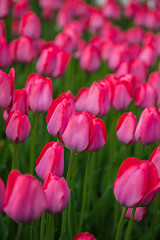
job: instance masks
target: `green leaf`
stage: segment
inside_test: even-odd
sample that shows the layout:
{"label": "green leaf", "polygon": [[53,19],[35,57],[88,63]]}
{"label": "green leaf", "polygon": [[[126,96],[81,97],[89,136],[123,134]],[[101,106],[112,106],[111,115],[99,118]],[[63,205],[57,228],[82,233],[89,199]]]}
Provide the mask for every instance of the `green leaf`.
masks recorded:
{"label": "green leaf", "polygon": [[6,240],[8,235],[8,229],[6,224],[2,215],[0,215],[0,239],[2,240]]}

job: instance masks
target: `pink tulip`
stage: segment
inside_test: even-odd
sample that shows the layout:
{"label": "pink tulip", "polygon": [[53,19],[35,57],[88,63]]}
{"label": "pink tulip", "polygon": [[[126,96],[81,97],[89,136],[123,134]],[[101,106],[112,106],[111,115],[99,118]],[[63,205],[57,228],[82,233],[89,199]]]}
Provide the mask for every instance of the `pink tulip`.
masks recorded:
{"label": "pink tulip", "polygon": [[47,128],[49,133],[54,136],[58,137],[62,136],[63,133],[67,125],[70,118],[75,112],[74,104],[73,101],[66,97],[59,97],[54,100],[48,110],[48,113],[46,118],[47,124]]}
{"label": "pink tulip", "polygon": [[111,0],[107,0],[102,9],[103,11],[104,16],[108,18],[116,20],[120,19],[121,13],[120,6],[115,2],[117,1]]}
{"label": "pink tulip", "polygon": [[100,116],[105,116],[109,110],[110,106],[110,97],[109,93],[110,89],[109,88],[105,83],[101,82],[94,82],[89,89],[85,88],[82,88],[79,92],[77,98],[76,97],[75,107],[77,111],[88,111],[93,114]]}
{"label": "pink tulip", "polygon": [[97,9],[91,12],[89,17],[88,24],[89,31],[93,34],[94,34],[98,33],[100,29],[101,29],[103,25],[105,20],[103,14]]}
{"label": "pink tulip", "polygon": [[62,0],[40,0],[39,3],[40,7],[42,7],[44,9],[59,10],[60,9],[62,4]]}
{"label": "pink tulip", "polygon": [[150,156],[149,161],[152,161],[150,162],[154,163],[155,167],[156,166],[158,172],[159,180],[160,178],[160,146],[158,146],[152,153]]}
{"label": "pink tulip", "polygon": [[122,164],[119,169],[117,177],[113,185],[113,189],[115,197],[120,204],[128,208],[135,207],[141,207],[146,206],[154,200],[158,193],[160,186],[160,181],[158,178],[158,174],[157,170],[155,166],[152,162],[146,161],[145,160],[141,161],[139,159],[135,158],[127,158]]}
{"label": "pink tulip", "polygon": [[13,20],[12,25],[12,33],[15,37],[16,36],[19,34],[19,20]]}
{"label": "pink tulip", "polygon": [[149,76],[148,82],[155,90],[158,97],[160,90],[160,72],[152,72]]}
{"label": "pink tulip", "polygon": [[41,32],[41,25],[40,21],[38,17],[35,13],[30,11],[23,15],[23,16],[20,21],[19,30],[20,35],[25,35],[33,39],[37,39],[40,38]]}
{"label": "pink tulip", "polygon": [[139,107],[143,108],[148,107],[155,104],[156,94],[156,93],[153,87],[149,84],[145,84],[141,86],[136,89],[134,97],[136,105]]}
{"label": "pink tulip", "polygon": [[154,143],[158,141],[160,138],[160,113],[154,106],[150,106],[150,107],[144,109],[144,110],[141,115],[138,123],[137,126],[135,134],[135,139],[145,145],[149,145]]}
{"label": "pink tulip", "polygon": [[32,74],[30,78],[28,80],[26,84],[26,87],[28,84],[28,102],[30,110],[37,113],[47,112],[51,104],[53,99],[52,96],[53,91],[52,82],[50,78],[44,78],[40,75],[34,74]]}
{"label": "pink tulip", "polygon": [[5,37],[6,33],[5,35],[5,26],[3,21],[0,21],[0,38],[3,37]]}
{"label": "pink tulip", "polygon": [[136,116],[131,112],[127,113],[124,113],[120,118],[117,124],[116,129],[116,133],[119,140],[125,144],[129,144],[134,142],[134,136],[136,128]]}
{"label": "pink tulip", "polygon": [[1,55],[0,60],[0,68],[5,68],[9,66],[11,62],[11,58],[10,49],[6,39],[4,38],[6,37],[0,37],[0,57]]}
{"label": "pink tulip", "polygon": [[28,117],[24,113],[18,110],[14,110],[14,111],[10,113],[7,119],[6,126],[6,132],[7,136],[12,142],[16,142],[20,143],[25,141],[27,138],[29,134],[31,126]]}
{"label": "pink tulip", "polygon": [[97,118],[96,119],[93,115],[92,118],[91,127],[90,129],[89,144],[87,148],[90,152],[98,151],[100,149],[105,145],[107,140],[107,136],[106,127],[104,123],[101,119]]}
{"label": "pink tulip", "polygon": [[51,213],[54,214],[62,212],[67,206],[69,201],[70,195],[70,190],[64,178],[60,178],[57,176],[51,173],[46,176],[46,177],[43,184],[43,190],[45,194],[47,202],[47,206],[46,210]]}
{"label": "pink tulip", "polygon": [[74,240],[96,240],[96,239],[93,235],[88,232],[83,232],[85,233],[80,233],[76,235],[73,239]]}
{"label": "pink tulip", "polygon": [[14,5],[13,10],[13,18],[16,19],[21,19],[23,15],[29,11],[29,2],[26,0],[19,0],[21,1],[17,1]]}
{"label": "pink tulip", "polygon": [[[60,9],[57,15],[57,21],[56,19],[57,25],[59,28],[63,28],[72,21],[72,17],[69,11],[67,11],[67,9],[63,6],[64,7]],[[65,3],[67,3],[66,1]]]}
{"label": "pink tulip", "polygon": [[46,208],[46,201],[45,196],[42,189],[41,183],[32,176],[28,174],[22,175],[19,171],[15,170],[13,170],[9,175],[8,177],[5,196],[4,203],[4,210],[8,216],[17,222],[26,223],[35,221],[40,218],[43,212]]}
{"label": "pink tulip", "polygon": [[156,61],[156,56],[154,48],[151,46],[144,46],[141,50],[138,57],[144,62],[146,66],[150,67],[154,66],[154,65]]}
{"label": "pink tulip", "polygon": [[48,173],[52,173],[60,177],[62,176],[64,168],[64,151],[63,146],[60,145],[59,141],[57,142],[50,142],[45,145],[42,150],[35,164],[36,167],[35,170],[37,174],[43,181]]}
{"label": "pink tulip", "polygon": [[57,35],[55,39],[55,43],[60,49],[64,49],[67,53],[71,53],[75,51],[77,47],[77,38],[78,36],[74,33],[72,31],[72,35],[71,33],[67,31],[68,32],[62,32],[58,34]]}
{"label": "pink tulip", "polygon": [[91,72],[95,71],[99,68],[100,64],[100,57],[99,52],[97,48],[97,47],[92,44],[88,45],[82,50],[80,58],[80,63],[81,67],[84,71]]}
{"label": "pink tulip", "polygon": [[[135,211],[135,213],[133,221],[135,222],[139,222],[144,220],[145,218],[146,207],[137,207]],[[125,216],[126,219],[130,220],[133,208],[128,208]]]}
{"label": "pink tulip", "polygon": [[69,121],[62,136],[62,141],[66,147],[75,152],[80,152],[84,150],[88,147],[89,142],[89,138],[91,121],[91,115],[87,112],[83,112],[79,113],[76,113],[70,117]]}
{"label": "pink tulip", "polygon": [[14,85],[15,73],[15,69],[13,68],[12,67],[8,75],[4,72],[1,69],[0,72],[0,90],[1,88],[0,95],[0,110],[5,109],[9,107],[11,107],[12,104],[14,99]]}
{"label": "pink tulip", "polygon": [[4,183],[0,177],[0,193],[1,191],[0,198],[0,213],[2,213],[3,209],[4,200],[5,194],[5,187]]}
{"label": "pink tulip", "polygon": [[6,18],[8,16],[10,8],[10,0],[1,0],[0,3],[0,20],[2,18]]}
{"label": "pink tulip", "polygon": [[7,110],[5,110],[3,116],[5,121],[7,121],[8,116],[10,113],[11,112],[15,110],[19,110],[23,112],[23,113],[27,115],[28,113],[28,100],[27,93],[26,89],[19,89],[15,91],[15,96],[13,104],[11,108]]}
{"label": "pink tulip", "polygon": [[127,30],[126,39],[127,37],[127,42],[131,44],[140,44],[142,42],[143,36],[143,30],[139,27],[132,27],[134,28],[130,28]]}

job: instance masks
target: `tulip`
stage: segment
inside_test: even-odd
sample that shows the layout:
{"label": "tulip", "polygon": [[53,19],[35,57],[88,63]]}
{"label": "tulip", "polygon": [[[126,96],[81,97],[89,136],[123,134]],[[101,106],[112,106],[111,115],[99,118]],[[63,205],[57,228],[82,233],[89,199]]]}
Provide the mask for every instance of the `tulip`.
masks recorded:
{"label": "tulip", "polygon": [[4,0],[0,2],[0,20],[2,18],[6,18],[8,16],[10,7],[10,0]]}
{"label": "tulip", "polygon": [[160,112],[153,106],[149,106],[151,107],[145,108],[140,117],[135,133],[135,139],[145,145],[149,145],[154,143],[158,141],[160,138]]}
{"label": "tulip", "polygon": [[89,143],[90,126],[91,122],[91,115],[87,112],[82,112],[80,113],[76,113],[70,117],[69,121],[62,135],[62,141],[66,147],[75,152],[80,152],[86,149]]}
{"label": "tulip", "polygon": [[15,91],[15,96],[13,104],[11,108],[7,110],[5,110],[3,116],[5,121],[7,120],[8,116],[10,113],[11,112],[15,110],[19,110],[23,112],[23,113],[27,115],[28,113],[28,100],[27,93],[26,89],[19,89]]}
{"label": "tulip", "polygon": [[75,112],[74,105],[73,101],[67,98],[62,96],[63,97],[56,98],[52,103],[48,110],[48,113],[46,118],[47,124],[47,128],[49,133],[54,136],[58,137],[62,136],[63,133],[67,125],[70,118]]}
{"label": "tulip", "polygon": [[40,21],[38,17],[35,13],[30,11],[23,15],[23,16],[20,21],[19,30],[20,35],[25,35],[33,39],[37,39],[40,38],[41,32],[41,25]]}
{"label": "tulip", "polygon": [[74,240],[96,240],[96,239],[93,235],[88,232],[83,232],[85,233],[80,233],[76,235],[73,239]]}
{"label": "tulip", "polygon": [[[69,11],[67,11],[67,9],[63,6],[64,7],[60,9],[57,15],[57,21],[56,19],[57,25],[59,28],[63,28],[69,24],[71,22],[72,18],[72,17]],[[67,3],[66,1],[65,4]]]}
{"label": "tulip", "polygon": [[160,73],[158,72],[153,72],[149,75],[148,84],[149,84],[153,87],[156,92],[157,96],[159,95],[160,89]]}
{"label": "tulip", "polygon": [[150,162],[154,163],[155,167],[156,166],[158,172],[159,180],[160,178],[160,146],[158,146],[152,153],[150,156],[149,161],[152,161]]}
{"label": "tulip", "polygon": [[0,194],[1,192],[0,199],[0,213],[2,213],[3,209],[4,200],[5,194],[5,187],[4,183],[0,177]]}
{"label": "tulip", "polygon": [[13,20],[12,25],[12,32],[14,36],[17,36],[19,33],[19,20]]}
{"label": "tulip", "polygon": [[131,112],[127,113],[124,113],[120,118],[117,124],[116,129],[116,133],[119,140],[125,144],[129,144],[134,142],[134,136],[136,128],[136,116]]}
{"label": "tulip", "polygon": [[117,177],[113,185],[113,189],[115,197],[120,204],[127,208],[140,207],[146,206],[154,200],[158,193],[160,186],[160,181],[158,178],[158,174],[157,170],[155,166],[152,162],[146,161],[145,160],[141,161],[139,159],[135,158],[127,158],[122,164],[119,169]]}
{"label": "tulip", "polygon": [[10,113],[7,119],[6,126],[6,132],[7,136],[12,142],[16,142],[20,143],[25,141],[27,138],[29,134],[31,126],[28,117],[24,113],[18,110],[14,110],[14,111]]}
{"label": "tulip", "polygon": [[23,223],[27,223],[35,221],[40,218],[43,212],[46,208],[46,201],[44,193],[42,189],[41,183],[32,176],[28,174],[22,175],[19,171],[15,170],[13,170],[9,175],[8,177],[5,196],[4,203],[4,210],[8,216],[14,220],[14,221]]}
{"label": "tulip", "polygon": [[3,22],[4,21],[0,21],[0,38],[3,37],[5,37],[5,26]]}
{"label": "tulip", "polygon": [[127,31],[127,36],[126,34],[127,41],[128,43],[133,44],[140,44],[142,42],[143,36],[143,30],[139,27],[132,27],[134,28],[129,28]]}
{"label": "tulip", "polygon": [[53,90],[52,83],[51,79],[46,77],[47,78],[44,78],[38,74],[34,75],[34,73],[28,80],[26,84],[27,86],[29,83],[28,100],[29,107],[33,112],[38,113],[47,112],[53,100],[52,95]]}
{"label": "tulip", "polygon": [[4,38],[6,37],[0,37],[0,57],[1,55],[0,60],[0,68],[5,68],[9,66],[11,62],[11,58],[10,49],[6,39]]}
{"label": "tulip", "polygon": [[137,106],[143,108],[148,107],[155,104],[156,94],[156,93],[153,87],[149,84],[145,84],[141,86],[136,89],[134,96],[135,102]]}
{"label": "tulip", "polygon": [[64,49],[67,53],[71,53],[75,51],[77,47],[77,36],[76,34],[72,32],[72,35],[71,32],[67,31],[68,32],[63,32],[58,34],[55,39],[55,43],[60,49]]}
{"label": "tulip", "polygon": [[105,83],[101,82],[94,82],[89,89],[85,88],[82,88],[78,94],[77,99],[76,97],[75,107],[77,111],[88,111],[93,114],[100,116],[105,116],[109,110],[110,106],[110,96],[109,92],[110,90],[108,86]]}
{"label": "tulip", "polygon": [[[138,222],[143,221],[145,217],[146,207],[137,207],[135,211],[135,214],[133,220],[134,222]],[[128,208],[125,216],[126,219],[130,220],[133,208],[132,210],[132,208]]]}
{"label": "tulip", "polygon": [[26,14],[29,10],[29,2],[26,0],[22,0],[15,2],[15,3],[13,7],[13,17],[14,19],[18,19],[18,20],[22,18],[24,14]]}
{"label": "tulip", "polygon": [[121,11],[119,5],[115,2],[117,1],[109,0],[104,4],[104,5],[102,9],[103,9],[103,13],[106,18],[110,18],[116,20],[120,19],[121,13]]}
{"label": "tulip", "polygon": [[91,72],[92,72],[98,69],[100,65],[100,57],[99,52],[97,48],[97,47],[92,44],[91,44],[87,46],[82,50],[80,59],[80,63],[81,67],[84,71]]}
{"label": "tulip", "polygon": [[36,167],[35,170],[37,174],[43,181],[48,173],[52,173],[60,177],[62,176],[64,168],[64,151],[63,146],[61,146],[59,142],[48,142],[43,148],[35,164]]}
{"label": "tulip", "polygon": [[144,62],[146,66],[150,67],[154,66],[154,65],[156,61],[156,56],[155,51],[152,46],[144,46],[141,50],[138,57]]}
{"label": "tulip", "polygon": [[105,145],[107,140],[107,136],[106,127],[104,123],[101,119],[97,118],[96,119],[93,115],[92,118],[91,127],[90,129],[89,144],[87,148],[90,152],[98,151],[100,149]]}
{"label": "tulip", "polygon": [[40,7],[42,7],[44,9],[59,10],[60,9],[62,4],[62,0],[40,0],[39,3]]}
{"label": "tulip", "polygon": [[46,176],[46,177],[43,184],[43,190],[45,194],[47,203],[47,207],[46,210],[50,213],[54,214],[62,212],[67,207],[69,200],[70,194],[70,190],[65,179],[64,178],[60,178],[52,173],[51,173]]}
{"label": "tulip", "polygon": [[102,27],[104,23],[105,20],[103,14],[100,12],[102,11],[100,11],[96,9],[96,10],[91,11],[88,22],[88,25],[89,31],[93,34],[99,33],[98,32]]}
{"label": "tulip", "polygon": [[0,95],[0,110],[5,109],[11,106],[13,102],[14,98],[14,85],[15,73],[15,69],[13,68],[12,67],[8,75],[4,72],[1,69],[0,72],[0,90],[1,88]]}

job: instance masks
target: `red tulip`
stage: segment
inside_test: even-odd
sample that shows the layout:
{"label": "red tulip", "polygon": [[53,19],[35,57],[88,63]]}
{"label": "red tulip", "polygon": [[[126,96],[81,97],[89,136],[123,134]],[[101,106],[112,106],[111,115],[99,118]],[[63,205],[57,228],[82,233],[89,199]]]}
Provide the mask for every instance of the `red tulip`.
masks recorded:
{"label": "red tulip", "polygon": [[43,190],[45,194],[47,202],[47,206],[46,210],[51,213],[54,214],[62,212],[67,207],[69,200],[70,194],[70,190],[64,178],[60,178],[57,176],[51,173],[46,176],[46,177],[43,184]]}
{"label": "red tulip", "polygon": [[160,113],[154,106],[150,106],[150,107],[144,109],[144,110],[141,115],[138,123],[137,126],[135,134],[135,139],[145,145],[149,145],[154,143],[158,141],[160,138]]}
{"label": "red tulip", "polygon": [[14,111],[10,113],[7,119],[6,126],[6,132],[7,136],[11,141],[20,143],[25,141],[27,138],[29,134],[31,126],[28,117],[24,113],[18,110],[14,110]]}
{"label": "red tulip", "polygon": [[42,189],[41,183],[32,176],[28,174],[23,175],[18,172],[20,171],[14,170],[9,174],[9,176],[8,177],[5,196],[4,203],[4,210],[8,216],[17,222],[26,223],[35,221],[40,218],[43,212],[46,208],[46,201],[44,193]]}
{"label": "red tulip", "polygon": [[4,183],[0,177],[0,193],[1,191],[0,198],[0,213],[2,213],[3,209],[4,200],[5,194],[5,187]]}
{"label": "red tulip", "polygon": [[35,170],[37,174],[40,178],[44,180],[48,173],[52,173],[60,177],[62,176],[64,168],[64,151],[63,146],[61,146],[59,142],[48,142],[43,148],[35,164],[36,167]]}
{"label": "red tulip", "polygon": [[155,166],[152,162],[146,161],[145,160],[141,161],[139,159],[135,158],[127,158],[122,164],[119,169],[117,177],[113,185],[113,189],[115,197],[120,204],[128,208],[135,207],[141,207],[146,206],[154,200],[158,193],[160,186],[160,181],[158,178],[158,174],[157,170]]}
{"label": "red tulip", "polygon": [[76,235],[73,239],[74,240],[96,240],[96,239],[93,235],[88,232],[83,232],[85,233],[80,233]]}
{"label": "red tulip", "polygon": [[8,75],[4,72],[1,69],[0,72],[0,90],[1,88],[0,95],[0,110],[5,109],[9,107],[11,107],[12,104],[14,99],[14,85],[15,73],[15,69],[13,68],[12,67]]}
{"label": "red tulip", "polygon": [[131,112],[127,113],[124,113],[120,118],[117,124],[116,129],[116,133],[119,140],[125,144],[133,143],[134,141],[134,136],[136,128],[136,116]]}

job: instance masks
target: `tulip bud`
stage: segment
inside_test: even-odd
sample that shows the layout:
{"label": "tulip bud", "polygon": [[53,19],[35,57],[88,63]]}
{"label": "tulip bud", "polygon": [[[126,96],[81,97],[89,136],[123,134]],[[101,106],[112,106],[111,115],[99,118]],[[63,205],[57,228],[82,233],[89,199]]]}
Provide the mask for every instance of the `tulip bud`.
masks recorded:
{"label": "tulip bud", "polygon": [[43,188],[46,198],[47,203],[47,207],[46,210],[51,213],[54,214],[62,212],[66,208],[69,201],[70,194],[70,190],[64,178],[60,178],[57,176],[51,173],[46,176],[46,177],[43,184]]}
{"label": "tulip bud", "polygon": [[54,100],[48,110],[48,113],[46,118],[47,124],[47,128],[49,133],[54,136],[58,137],[62,136],[63,133],[67,125],[70,118],[75,112],[74,104],[72,100],[71,100],[66,97],[65,98],[59,97]]}
{"label": "tulip bud", "polygon": [[0,37],[0,57],[1,55],[0,60],[0,68],[5,68],[9,66],[11,62],[11,58],[10,49],[6,39],[4,38],[6,37]]}
{"label": "tulip bud", "polygon": [[14,220],[14,221],[23,223],[27,223],[35,221],[40,218],[43,212],[46,208],[46,201],[44,193],[42,189],[41,183],[32,176],[28,174],[22,175],[19,171],[15,170],[13,170],[9,175],[8,177],[5,196],[4,203],[4,210],[8,216]]}
{"label": "tulip bud", "polygon": [[154,143],[158,141],[160,138],[160,112],[153,106],[149,106],[151,107],[145,108],[140,117],[135,133],[135,137],[136,141],[140,141],[141,143],[145,145],[149,145]]}
{"label": "tulip bud", "polygon": [[135,102],[138,107],[145,108],[155,104],[156,94],[156,93],[153,87],[149,84],[145,84],[141,86],[136,89],[134,96]]}
{"label": "tulip bud", "polygon": [[6,132],[7,136],[11,141],[20,143],[25,141],[27,138],[29,134],[31,126],[28,117],[24,113],[18,110],[15,110],[9,114],[6,124]]}
{"label": "tulip bud", "polygon": [[149,75],[148,84],[149,84],[153,87],[156,92],[157,96],[159,95],[160,89],[160,72],[153,72]]}
{"label": "tulip bud", "polygon": [[[133,220],[134,222],[138,222],[143,221],[145,217],[146,207],[137,207],[135,211],[135,214]],[[133,208],[128,208],[125,216],[126,219],[130,220],[132,213]]]}
{"label": "tulip bud", "polygon": [[0,20],[2,18],[6,18],[7,17],[9,13],[10,5],[9,0],[4,0],[0,2]]}
{"label": "tulip bud", "polygon": [[85,233],[80,233],[76,235],[73,239],[74,240],[96,240],[96,239],[93,235],[88,232],[83,232]]}
{"label": "tulip bud", "polygon": [[143,161],[138,160],[140,159],[134,158],[127,158],[122,164],[119,169],[117,177],[113,185],[113,189],[115,197],[120,204],[128,208],[139,207],[147,206],[150,203],[154,200],[158,193],[160,186],[160,181],[158,178],[158,174],[157,170],[155,166],[152,162],[143,160]]}
{"label": "tulip bud", "polygon": [[70,117],[69,121],[62,135],[62,141],[66,147],[75,152],[80,152],[86,149],[89,143],[89,139],[91,120],[91,115],[87,112],[82,112],[80,113],[76,113]]}
{"label": "tulip bud", "polygon": [[29,2],[26,0],[22,0],[15,2],[15,3],[13,7],[13,18],[16,19],[21,19],[23,15],[29,11]]}
{"label": "tulip bud", "polygon": [[154,163],[155,167],[156,166],[158,172],[159,180],[160,178],[160,146],[158,146],[152,153],[150,156],[149,161],[152,161],[150,162]]}
{"label": "tulip bud", "polygon": [[127,113],[124,113],[120,118],[117,124],[116,129],[116,133],[119,140],[125,144],[133,143],[134,141],[134,136],[136,128],[136,116],[131,112]]}
{"label": "tulip bud", "polygon": [[29,107],[33,112],[38,113],[47,112],[53,100],[52,95],[53,90],[52,83],[51,79],[46,77],[47,78],[43,78],[41,75],[37,74],[34,74],[30,75],[27,81],[26,86],[28,90],[28,101]]}
{"label": "tulip bud", "polygon": [[120,19],[121,13],[120,6],[115,2],[117,1],[109,0],[104,4],[104,5],[102,9],[103,9],[103,13],[106,18],[110,18],[116,20]]}
{"label": "tulip bud", "polygon": [[38,17],[35,13],[30,11],[23,15],[23,16],[20,21],[19,30],[20,35],[25,35],[33,39],[35,39],[40,38],[41,32],[41,25],[40,21]]}
{"label": "tulip bud", "polygon": [[0,197],[0,213],[2,213],[3,209],[4,200],[5,194],[5,187],[4,183],[0,177],[0,194],[1,192]]}
{"label": "tulip bud", "polygon": [[37,174],[43,181],[48,173],[52,173],[60,177],[62,176],[64,168],[64,151],[63,146],[61,146],[59,142],[48,142],[43,148],[35,164],[36,167],[35,170]]}

